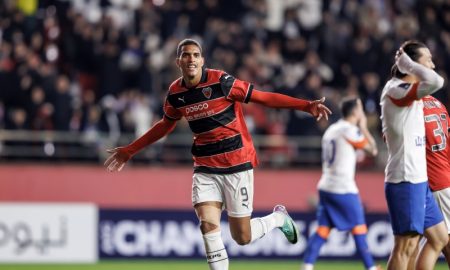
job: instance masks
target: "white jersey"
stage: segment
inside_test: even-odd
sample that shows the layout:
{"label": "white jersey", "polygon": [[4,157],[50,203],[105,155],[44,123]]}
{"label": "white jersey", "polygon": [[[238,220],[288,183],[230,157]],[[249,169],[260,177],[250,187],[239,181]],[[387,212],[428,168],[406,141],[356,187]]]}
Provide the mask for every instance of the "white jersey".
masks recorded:
{"label": "white jersey", "polygon": [[318,184],[318,189],[329,192],[341,194],[348,193],[358,193],[358,189],[355,182],[356,152],[356,149],[363,148],[369,142],[361,133],[358,127],[342,119],[331,125],[326,131],[322,139],[322,176]]}
{"label": "white jersey", "polygon": [[407,182],[416,183],[426,182],[427,180],[425,137],[425,130],[423,108],[423,104],[422,100],[418,99],[417,94],[419,83],[409,84],[395,77],[387,82],[382,92],[380,104],[382,111],[381,115],[383,136],[387,144],[388,152],[388,159],[385,171],[385,181],[391,183]]}

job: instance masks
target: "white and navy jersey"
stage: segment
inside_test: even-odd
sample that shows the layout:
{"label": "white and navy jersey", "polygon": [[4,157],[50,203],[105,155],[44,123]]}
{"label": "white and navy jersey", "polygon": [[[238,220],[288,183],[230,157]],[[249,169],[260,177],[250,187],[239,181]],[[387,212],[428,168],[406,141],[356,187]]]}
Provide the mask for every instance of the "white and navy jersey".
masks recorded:
{"label": "white and navy jersey", "polygon": [[350,193],[358,193],[358,189],[355,182],[356,150],[364,148],[368,141],[361,133],[358,127],[342,119],[331,125],[326,131],[322,139],[322,176],[318,184],[318,189],[324,191],[341,194]]}
{"label": "white and navy jersey", "polygon": [[414,183],[419,183],[427,181],[426,154],[425,141],[425,130],[423,108],[423,103],[418,94],[419,83],[407,83],[397,78],[393,78],[386,83],[382,92],[380,104],[382,111],[381,119],[383,136],[386,142],[388,150],[388,159],[385,171],[385,181],[391,183],[409,182]]}

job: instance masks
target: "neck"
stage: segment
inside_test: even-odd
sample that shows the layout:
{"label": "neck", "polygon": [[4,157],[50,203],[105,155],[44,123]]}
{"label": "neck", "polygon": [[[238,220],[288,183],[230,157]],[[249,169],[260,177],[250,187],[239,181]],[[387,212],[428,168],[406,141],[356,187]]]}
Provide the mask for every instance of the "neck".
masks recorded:
{"label": "neck", "polygon": [[351,115],[352,116],[349,116],[343,119],[346,121],[354,125],[357,125],[358,121],[356,117]]}
{"label": "neck", "polygon": [[185,84],[187,88],[191,88],[196,86],[200,83],[202,76],[203,69],[202,71],[198,73],[195,77],[183,76],[183,79]]}

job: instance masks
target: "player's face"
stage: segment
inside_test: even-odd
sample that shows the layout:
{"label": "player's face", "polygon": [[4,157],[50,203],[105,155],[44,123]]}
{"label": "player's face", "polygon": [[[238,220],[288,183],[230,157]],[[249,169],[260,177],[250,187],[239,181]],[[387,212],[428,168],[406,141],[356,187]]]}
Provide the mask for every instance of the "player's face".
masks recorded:
{"label": "player's face", "polygon": [[432,56],[431,53],[428,48],[420,48],[419,50],[420,56],[417,62],[431,69],[434,69],[435,67],[435,66],[432,60]]}
{"label": "player's face", "polygon": [[181,51],[180,57],[178,57],[176,62],[182,73],[183,77],[187,78],[191,80],[197,77],[200,78],[201,76],[201,71],[204,64],[204,59],[201,54],[200,48],[193,44],[189,45],[182,46]]}

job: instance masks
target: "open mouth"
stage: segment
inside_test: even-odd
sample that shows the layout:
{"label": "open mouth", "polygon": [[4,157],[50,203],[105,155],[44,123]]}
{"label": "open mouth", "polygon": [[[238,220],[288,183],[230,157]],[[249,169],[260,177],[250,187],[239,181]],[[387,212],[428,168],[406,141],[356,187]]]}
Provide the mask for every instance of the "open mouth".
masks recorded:
{"label": "open mouth", "polygon": [[197,69],[197,66],[194,64],[189,64],[188,66],[187,64],[187,69],[192,71]]}

